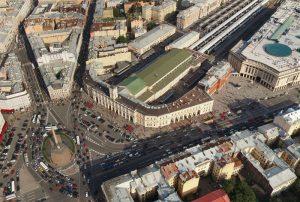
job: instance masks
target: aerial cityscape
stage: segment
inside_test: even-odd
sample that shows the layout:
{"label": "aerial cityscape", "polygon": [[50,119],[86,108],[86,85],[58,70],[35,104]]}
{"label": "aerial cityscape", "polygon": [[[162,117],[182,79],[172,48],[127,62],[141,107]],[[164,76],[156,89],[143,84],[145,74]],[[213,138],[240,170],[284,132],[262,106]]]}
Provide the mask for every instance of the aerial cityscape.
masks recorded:
{"label": "aerial cityscape", "polygon": [[0,201],[47,202],[228,202],[300,202],[300,0],[0,0]]}

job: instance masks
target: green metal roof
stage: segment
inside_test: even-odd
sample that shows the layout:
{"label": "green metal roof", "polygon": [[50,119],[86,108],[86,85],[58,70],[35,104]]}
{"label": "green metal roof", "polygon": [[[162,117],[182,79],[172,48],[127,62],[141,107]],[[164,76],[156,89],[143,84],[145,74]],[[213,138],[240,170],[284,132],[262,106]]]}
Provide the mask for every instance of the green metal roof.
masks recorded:
{"label": "green metal roof", "polygon": [[137,76],[141,78],[145,82],[147,86],[151,86],[161,78],[167,74],[180,64],[180,63],[188,58],[192,55],[188,50],[180,49],[173,49],[161,57],[160,57],[142,71],[138,73],[137,72]]}
{"label": "green metal roof", "polygon": [[188,60],[190,61],[182,64],[164,78],[158,82],[154,85],[152,87],[151,91],[148,90],[146,91],[137,98],[142,101],[146,101],[148,99],[154,94],[159,91],[167,85],[172,81],[176,79],[180,74],[190,67],[193,60]]}
{"label": "green metal roof", "polygon": [[294,21],[294,17],[293,16],[289,16],[283,23],[283,24],[278,27],[275,31],[270,38],[272,40],[278,40],[287,29],[292,25]]}
{"label": "green metal roof", "polygon": [[[177,72],[182,70],[182,65],[180,65],[181,68],[178,68],[178,66],[180,63],[189,58],[191,58],[192,53],[190,51],[182,49],[172,49],[172,50],[160,57],[141,71],[136,74],[137,75],[132,75],[124,80],[120,83],[121,86],[125,86],[130,92],[131,94],[135,95],[137,94],[147,86],[150,87],[163,77],[173,70],[175,67],[179,69],[175,70]],[[141,97],[147,98],[150,94],[146,90],[146,94]]]}
{"label": "green metal roof", "polygon": [[144,81],[135,75],[133,75],[129,77],[122,81],[120,85],[125,86],[126,86],[126,87],[130,92],[131,93],[134,95],[138,94],[138,92],[140,92],[144,87],[145,89],[145,85]]}

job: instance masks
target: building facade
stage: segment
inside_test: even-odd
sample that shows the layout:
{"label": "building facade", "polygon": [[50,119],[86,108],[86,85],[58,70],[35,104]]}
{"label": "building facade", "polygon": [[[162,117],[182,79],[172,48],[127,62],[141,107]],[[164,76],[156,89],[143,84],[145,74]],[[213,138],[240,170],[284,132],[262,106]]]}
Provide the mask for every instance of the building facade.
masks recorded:
{"label": "building facade", "polygon": [[188,172],[181,173],[178,178],[178,184],[177,189],[178,193],[181,198],[185,198],[187,196],[196,192],[198,188],[199,184],[200,178],[196,172],[194,171],[186,171]]}
{"label": "building facade", "polygon": [[283,90],[283,89],[292,87],[300,84],[300,65],[299,67],[300,56],[298,48],[300,44],[300,39],[296,37],[299,24],[300,13],[293,9],[300,6],[300,1],[288,0],[283,3],[277,10],[270,19],[249,41],[246,42],[240,41],[231,51],[228,59],[233,68],[238,72],[240,76],[248,78],[257,82],[269,89],[273,91]]}
{"label": "building facade", "polygon": [[276,116],[274,120],[274,124],[278,126],[284,130],[290,136],[295,134],[300,131],[300,109],[292,109],[292,108],[288,110],[288,111],[281,115]]}
{"label": "building facade", "polygon": [[223,3],[227,2],[227,0],[204,0],[206,1],[198,0],[195,1],[192,1],[189,3],[194,5],[182,11],[181,10],[177,16],[177,28],[180,29],[185,29],[191,25],[215,10],[220,7]]}
{"label": "building facade", "polygon": [[176,27],[166,24],[162,24],[153,29],[148,32],[137,38],[128,44],[128,48],[132,51],[139,55],[141,55],[148,51],[154,46],[160,43],[172,35],[175,34],[176,30]]}
{"label": "building facade", "polygon": [[199,81],[199,85],[209,94],[211,95],[213,94],[222,88],[228,80],[232,72],[232,69],[229,63],[225,63],[224,65],[222,62],[222,64],[214,66],[208,71],[204,78]]}

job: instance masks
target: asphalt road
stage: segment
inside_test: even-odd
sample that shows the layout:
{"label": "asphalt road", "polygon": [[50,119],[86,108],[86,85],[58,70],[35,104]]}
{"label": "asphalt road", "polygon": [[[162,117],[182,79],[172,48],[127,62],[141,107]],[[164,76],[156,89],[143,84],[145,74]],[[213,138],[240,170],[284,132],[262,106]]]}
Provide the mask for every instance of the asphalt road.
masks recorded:
{"label": "asphalt road", "polygon": [[[121,152],[112,155],[108,155],[102,158],[93,161],[88,165],[81,168],[89,182],[89,187],[93,194],[97,195],[96,198],[104,197],[99,192],[102,182],[112,178],[129,172],[135,169],[144,167],[170,155],[174,154],[201,143],[203,138],[211,137],[213,139],[230,135],[232,132],[245,129],[252,129],[273,121],[272,119],[276,113],[283,109],[287,109],[295,103],[287,103],[284,105],[268,109],[268,110],[262,109],[255,111],[256,116],[246,117],[243,118],[239,117],[233,117],[231,121],[234,123],[231,127],[223,128],[219,127],[209,131],[203,132],[199,131],[199,129],[189,127],[185,128],[165,134],[161,134],[153,138],[144,140],[137,141],[130,147]],[[233,121],[238,120],[240,121]]]}

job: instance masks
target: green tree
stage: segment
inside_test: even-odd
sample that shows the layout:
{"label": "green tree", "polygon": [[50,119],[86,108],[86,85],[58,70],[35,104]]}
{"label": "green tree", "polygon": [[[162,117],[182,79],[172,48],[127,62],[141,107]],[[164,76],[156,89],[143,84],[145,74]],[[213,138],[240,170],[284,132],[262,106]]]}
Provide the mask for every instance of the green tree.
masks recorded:
{"label": "green tree", "polygon": [[116,42],[119,44],[120,43],[128,43],[128,38],[124,36],[120,36],[118,37]]}
{"label": "green tree", "polygon": [[256,202],[256,197],[254,192],[250,186],[245,182],[239,181],[236,186],[231,195],[231,198],[233,202]]}
{"label": "green tree", "polygon": [[156,27],[157,25],[155,22],[151,21],[147,24],[147,31],[149,31]]}
{"label": "green tree", "polygon": [[297,179],[294,183],[291,190],[294,194],[296,196],[300,198],[300,180],[298,177]]}
{"label": "green tree", "polygon": [[229,194],[233,192],[235,185],[234,181],[232,180],[227,180],[222,183],[223,187],[223,188],[227,194]]}
{"label": "green tree", "polygon": [[113,8],[113,16],[116,17],[124,17],[124,15],[121,11],[120,8],[116,7],[117,8]]}
{"label": "green tree", "polygon": [[169,22],[170,23],[175,23],[176,25],[176,21],[177,17],[176,19],[178,12],[179,11],[176,11],[172,12],[166,15],[165,17],[165,21]]}

